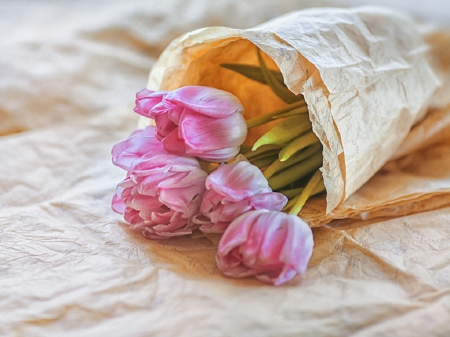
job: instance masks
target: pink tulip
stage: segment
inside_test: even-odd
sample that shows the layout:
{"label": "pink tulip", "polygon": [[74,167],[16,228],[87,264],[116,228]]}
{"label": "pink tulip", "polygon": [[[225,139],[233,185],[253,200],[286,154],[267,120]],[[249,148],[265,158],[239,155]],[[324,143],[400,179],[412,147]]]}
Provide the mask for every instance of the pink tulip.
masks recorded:
{"label": "pink tulip", "polygon": [[203,171],[195,158],[181,156],[170,154],[161,154],[157,155],[147,154],[133,162],[127,176],[118,186],[112,204],[113,210],[124,215],[124,219],[130,224],[132,229],[141,231],[144,236],[151,239],[161,239],[169,237],[189,234],[199,226],[192,221],[199,211],[201,199],[205,191],[205,181],[207,174]]}
{"label": "pink tulip", "polygon": [[263,210],[255,210],[243,214],[232,222],[223,235],[219,243],[216,259],[219,268],[225,275],[240,278],[254,275],[258,280],[276,285],[282,284],[293,278],[296,274],[304,275],[313,250],[313,238],[311,228],[298,217],[286,213]]}
{"label": "pink tulip", "polygon": [[154,155],[166,153],[160,141],[155,138],[155,130],[154,126],[149,126],[142,130],[136,130],[125,140],[114,145],[111,152],[113,164],[128,171],[135,160],[141,158],[144,154],[150,153]]}
{"label": "pink tulip", "polygon": [[259,168],[246,161],[237,161],[230,164],[222,164],[206,178],[206,192],[202,200],[201,207],[201,212],[194,221],[201,225],[200,230],[207,233],[222,233],[235,218],[242,214],[251,210],[264,209],[275,211],[281,211],[288,201],[286,197],[280,193],[272,192],[267,180],[262,173]]}
{"label": "pink tulip", "polygon": [[162,143],[167,152],[177,154],[194,156],[208,161],[223,162],[231,159],[239,152],[239,148],[246,138],[247,128],[243,113],[243,107],[237,97],[228,92],[209,87],[195,86],[186,86],[170,92],[164,91],[152,91],[145,88],[137,94],[135,112],[155,120],[156,128],[156,136]]}

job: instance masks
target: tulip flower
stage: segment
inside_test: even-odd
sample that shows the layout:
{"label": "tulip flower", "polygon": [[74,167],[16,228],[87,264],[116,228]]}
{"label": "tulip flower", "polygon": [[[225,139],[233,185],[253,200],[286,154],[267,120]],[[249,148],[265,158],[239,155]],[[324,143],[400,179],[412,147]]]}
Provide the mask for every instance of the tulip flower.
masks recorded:
{"label": "tulip flower", "polygon": [[112,204],[113,210],[124,215],[124,219],[129,223],[132,229],[141,231],[144,236],[151,239],[159,239],[189,234],[199,226],[192,221],[199,211],[201,199],[205,191],[205,181],[207,174],[203,171],[195,158],[181,156],[170,154],[163,154],[155,155],[150,153],[133,161],[126,179],[119,183]]}
{"label": "tulip flower", "polygon": [[259,168],[244,160],[239,160],[233,163],[221,165],[209,175],[206,181],[206,192],[201,203],[200,214],[196,217],[195,222],[201,224],[200,230],[207,233],[222,233],[235,218],[242,214],[251,210],[264,209],[275,211],[281,211],[287,202],[287,198],[281,193],[272,192],[267,180],[259,169]]}
{"label": "tulip flower", "polygon": [[155,130],[154,126],[149,126],[142,130],[136,130],[125,140],[114,145],[111,152],[113,164],[128,171],[130,169],[132,162],[146,154],[150,153],[154,155],[166,153],[160,141],[155,138]]}
{"label": "tulip flower", "polygon": [[244,108],[236,97],[228,92],[210,87],[194,86],[186,86],[173,91],[152,91],[145,88],[137,94],[135,110],[138,114],[154,119],[156,126],[156,138],[161,141],[167,152],[176,154],[194,156],[211,162],[223,162],[231,159],[238,154],[240,146],[245,140],[247,133],[247,126],[243,114]]}
{"label": "tulip flower", "polygon": [[297,275],[304,275],[309,261],[312,254],[313,244],[312,232],[309,226],[297,216],[280,212],[261,210],[255,210],[243,214],[232,222],[224,233],[219,243],[216,259],[218,267],[225,275],[240,278],[254,275],[258,279],[264,282],[276,285],[283,284]]}

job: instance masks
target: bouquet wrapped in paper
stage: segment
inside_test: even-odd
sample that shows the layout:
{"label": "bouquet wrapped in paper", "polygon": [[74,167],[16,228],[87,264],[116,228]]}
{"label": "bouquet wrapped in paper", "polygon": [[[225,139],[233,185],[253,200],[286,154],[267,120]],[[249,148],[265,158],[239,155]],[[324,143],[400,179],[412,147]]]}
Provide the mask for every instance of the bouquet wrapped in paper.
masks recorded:
{"label": "bouquet wrapped in paper", "polygon": [[127,170],[127,177],[119,186],[113,204],[115,210],[124,214],[127,221],[149,238],[157,238],[188,234],[198,228],[206,233],[224,233],[218,248],[217,263],[224,274],[240,277],[254,275],[263,281],[280,284],[305,271],[312,249],[311,227],[385,208],[393,204],[389,194],[377,201],[375,209],[369,196],[360,205],[346,206],[346,201],[367,182],[393,157],[412,129],[422,120],[439,85],[439,81],[429,59],[429,49],[417,29],[416,23],[402,14],[374,7],[351,9],[320,8],[293,12],[251,29],[235,29],[223,27],[209,27],[185,34],[172,42],[153,66],[146,89],[137,94],[135,111],[144,116],[141,121],[142,131],[137,131],[126,141],[117,145],[112,151],[115,164]]}
{"label": "bouquet wrapped in paper", "polygon": [[422,118],[439,83],[427,59],[427,47],[417,30],[416,25],[410,18],[388,10],[370,7],[351,9],[310,9],[288,14],[252,29],[242,30],[220,27],[205,28],[187,34],[172,42],[154,66],[149,77],[148,88],[155,90],[170,90],[189,85],[202,85],[215,87],[231,92],[237,96],[244,106],[246,119],[283,107],[283,102],[270,92],[270,88],[220,67],[221,63],[258,64],[254,49],[255,45],[264,52],[267,62],[279,68],[287,87],[294,93],[303,95],[308,107],[313,130],[323,145],[323,174],[326,190],[327,212],[332,211],[367,181],[391,158],[414,124]]}

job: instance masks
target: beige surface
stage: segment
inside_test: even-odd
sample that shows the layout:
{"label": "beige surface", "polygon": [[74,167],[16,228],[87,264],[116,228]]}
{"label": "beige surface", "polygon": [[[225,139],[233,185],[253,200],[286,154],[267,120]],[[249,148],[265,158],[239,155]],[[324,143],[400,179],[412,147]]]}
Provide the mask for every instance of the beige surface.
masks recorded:
{"label": "beige surface", "polygon": [[[110,210],[111,195],[124,174],[110,163],[110,147],[133,131],[138,119],[132,112],[134,93],[145,85],[149,68],[166,45],[179,34],[204,26],[220,25],[241,28],[249,27],[301,6],[293,1],[245,1],[226,0],[206,5],[206,1],[186,1],[144,2],[76,1],[0,2],[0,176],[0,336],[420,336],[448,336],[450,332],[450,207],[380,221],[376,219],[364,227],[358,220],[343,229],[322,227],[314,230],[316,246],[306,277],[277,288],[261,284],[253,279],[233,280],[223,277],[214,264],[215,246],[206,238],[198,236],[161,242],[152,242],[130,233],[120,217]],[[426,171],[430,156],[413,165],[416,171]],[[250,10],[256,4],[266,4],[257,11]],[[439,140],[446,139],[444,127]],[[433,154],[433,147],[422,154]]]}

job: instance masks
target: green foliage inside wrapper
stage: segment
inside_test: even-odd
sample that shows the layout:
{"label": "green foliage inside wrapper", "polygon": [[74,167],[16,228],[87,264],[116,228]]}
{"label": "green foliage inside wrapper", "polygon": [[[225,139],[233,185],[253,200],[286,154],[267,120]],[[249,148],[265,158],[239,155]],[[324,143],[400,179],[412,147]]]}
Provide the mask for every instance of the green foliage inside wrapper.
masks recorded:
{"label": "green foliage inside wrapper", "polygon": [[271,123],[270,128],[255,141],[251,148],[242,148],[241,153],[253,164],[259,167],[263,172],[273,190],[284,194],[290,199],[284,210],[297,215],[310,196],[323,192],[325,189],[322,176],[319,170],[323,163],[322,148],[319,140],[312,130],[312,126],[309,118],[307,105],[302,95],[296,95],[289,90],[284,83],[281,73],[268,68],[260,50],[257,49],[258,66],[241,64],[221,64],[222,67],[238,73],[250,79],[267,86],[282,100],[288,105],[281,108],[246,120],[249,129]]}
{"label": "green foliage inside wrapper", "polygon": [[[189,67],[186,68],[180,81],[166,81],[171,84],[163,89],[169,90],[188,85],[197,85],[210,86],[227,91],[238,97],[244,107],[249,132],[246,140],[241,148],[241,153],[253,164],[259,167],[265,175],[272,189],[286,195],[290,201],[285,211],[297,214],[307,199],[311,196],[325,191],[322,177],[319,168],[323,165],[322,146],[312,130],[307,106],[302,95],[295,95],[286,87],[281,73],[273,60],[252,43],[243,39],[225,39],[218,42],[211,42],[207,47],[203,46],[197,50],[193,46],[183,57],[190,60]],[[318,182],[316,176],[320,176]]]}

